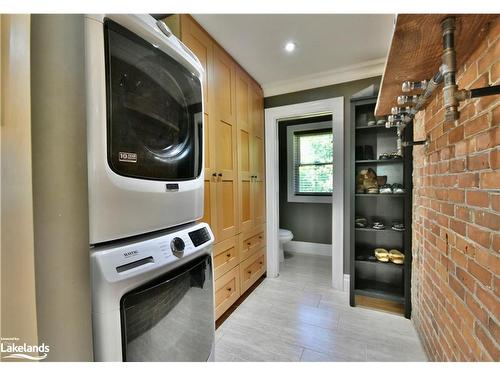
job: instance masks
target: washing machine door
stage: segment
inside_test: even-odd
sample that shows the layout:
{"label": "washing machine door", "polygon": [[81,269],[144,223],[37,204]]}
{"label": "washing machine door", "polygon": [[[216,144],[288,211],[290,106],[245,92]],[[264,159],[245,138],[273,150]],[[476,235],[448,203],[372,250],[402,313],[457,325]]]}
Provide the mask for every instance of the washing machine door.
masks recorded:
{"label": "washing machine door", "polygon": [[211,257],[208,255],[196,260],[124,295],[121,300],[121,314],[123,357],[123,361],[208,361],[214,342],[214,315],[213,286]]}
{"label": "washing machine door", "polygon": [[106,20],[104,26],[106,57],[107,120],[107,149],[109,166],[116,173],[124,176],[145,179],[176,181],[195,179],[201,173],[202,163],[202,91],[200,78],[182,64],[152,44],[111,20]]}

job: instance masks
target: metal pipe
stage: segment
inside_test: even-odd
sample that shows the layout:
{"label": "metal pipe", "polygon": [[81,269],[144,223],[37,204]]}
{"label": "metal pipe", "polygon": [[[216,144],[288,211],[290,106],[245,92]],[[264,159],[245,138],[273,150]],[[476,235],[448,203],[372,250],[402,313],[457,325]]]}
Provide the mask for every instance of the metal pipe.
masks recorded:
{"label": "metal pipe", "polygon": [[442,69],[444,84],[443,89],[443,99],[445,110],[445,121],[451,122],[457,120],[459,117],[458,104],[458,99],[455,97],[458,90],[456,83],[456,54],[454,42],[455,22],[455,17],[447,17],[441,22],[443,46],[442,65]]}

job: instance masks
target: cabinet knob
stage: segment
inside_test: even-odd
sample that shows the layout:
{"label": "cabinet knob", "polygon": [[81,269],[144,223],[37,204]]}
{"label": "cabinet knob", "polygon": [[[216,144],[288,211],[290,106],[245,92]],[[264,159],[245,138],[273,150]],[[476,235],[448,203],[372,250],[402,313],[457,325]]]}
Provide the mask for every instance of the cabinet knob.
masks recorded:
{"label": "cabinet knob", "polygon": [[251,242],[247,242],[247,245],[250,246],[251,244]]}
{"label": "cabinet knob", "polygon": [[260,265],[264,265],[263,264],[262,260],[261,262],[259,262]]}
{"label": "cabinet knob", "polygon": [[231,291],[232,289],[233,288],[229,287],[228,286],[227,291]]}
{"label": "cabinet knob", "polygon": [[259,239],[262,239],[262,236],[259,236]]}
{"label": "cabinet knob", "polygon": [[249,274],[253,273],[252,272],[250,269],[248,272],[247,270],[248,274]]}
{"label": "cabinet knob", "polygon": [[215,173],[213,173],[212,176],[215,177],[218,175]]}
{"label": "cabinet knob", "polygon": [[218,173],[218,176],[221,177],[224,175],[222,173]]}
{"label": "cabinet knob", "polygon": [[229,253],[225,256],[230,257],[231,257],[231,254]]}

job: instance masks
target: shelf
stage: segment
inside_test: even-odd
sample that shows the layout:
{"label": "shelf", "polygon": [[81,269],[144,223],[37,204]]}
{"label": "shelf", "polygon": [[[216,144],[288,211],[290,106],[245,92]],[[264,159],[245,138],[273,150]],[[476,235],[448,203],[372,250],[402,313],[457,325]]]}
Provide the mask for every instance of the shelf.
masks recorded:
{"label": "shelf", "polygon": [[355,160],[355,163],[358,164],[390,164],[403,163],[403,159],[401,158],[399,159],[395,159],[375,160]]}
{"label": "shelf", "polygon": [[359,126],[355,127],[356,130],[360,130],[375,129],[382,129],[393,130],[397,129],[395,127],[387,128],[386,128],[385,124],[383,125],[373,125]]}
{"label": "shelf", "polygon": [[356,263],[365,265],[366,264],[371,266],[389,268],[387,269],[403,270],[404,266],[404,264],[396,264],[389,261],[389,262],[372,261],[364,260],[355,260]]}
{"label": "shelf", "polygon": [[357,231],[373,232],[388,233],[386,232],[395,233],[399,233],[403,234],[406,230],[406,227],[404,231],[398,231],[394,230],[389,227],[386,228],[388,229],[378,230],[380,229],[366,228],[361,228],[355,227],[356,232]]}
{"label": "shelf", "polygon": [[355,196],[358,197],[365,197],[376,198],[380,197],[389,198],[387,197],[394,198],[404,198],[406,194],[407,193],[399,194],[376,194],[360,193],[356,193]]}
{"label": "shelf", "polygon": [[[404,80],[419,81],[431,78],[437,71],[442,62],[442,34],[440,22],[448,15],[444,14],[399,14],[396,20],[391,43],[375,110],[375,116],[383,116],[391,113],[391,107],[396,106],[396,96],[402,95],[401,85]],[[456,14],[456,37],[455,42],[457,67],[461,66],[473,52],[477,46],[484,38],[488,29],[488,23],[499,15],[485,14],[472,14],[464,15]],[[441,92],[440,88],[436,92]]]}
{"label": "shelf", "polygon": [[404,303],[404,295],[402,286],[393,285],[372,280],[369,281],[365,280],[356,280],[355,294],[384,299],[400,303]]}

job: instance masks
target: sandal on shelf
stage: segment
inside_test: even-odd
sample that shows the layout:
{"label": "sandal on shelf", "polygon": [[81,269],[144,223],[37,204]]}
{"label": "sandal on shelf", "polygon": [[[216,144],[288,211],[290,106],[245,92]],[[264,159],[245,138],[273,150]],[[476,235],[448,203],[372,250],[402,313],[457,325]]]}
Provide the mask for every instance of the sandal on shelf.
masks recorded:
{"label": "sandal on shelf", "polygon": [[398,231],[404,231],[405,229],[405,227],[403,223],[399,221],[393,221],[392,228],[393,230]]}
{"label": "sandal on shelf", "polygon": [[388,153],[383,153],[379,155],[379,160],[388,160],[390,158]]}
{"label": "sandal on shelf", "polygon": [[386,249],[382,248],[376,248],[375,250],[374,248],[374,253],[377,260],[381,262],[388,262],[389,260],[389,253]]}
{"label": "sandal on shelf", "polygon": [[404,262],[404,254],[402,254],[399,250],[393,249],[391,249],[388,254],[390,261],[396,264],[403,264]]}
{"label": "sandal on shelf", "polygon": [[382,220],[377,219],[373,219],[373,221],[372,228],[378,230],[384,230],[385,228],[385,226]]}
{"label": "sandal on shelf", "polygon": [[368,225],[368,220],[366,218],[362,217],[358,217],[356,218],[355,219],[355,226],[359,228],[366,228]]}
{"label": "sandal on shelf", "polygon": [[389,158],[392,159],[402,159],[402,155],[401,155],[396,152],[393,152],[389,154]]}

